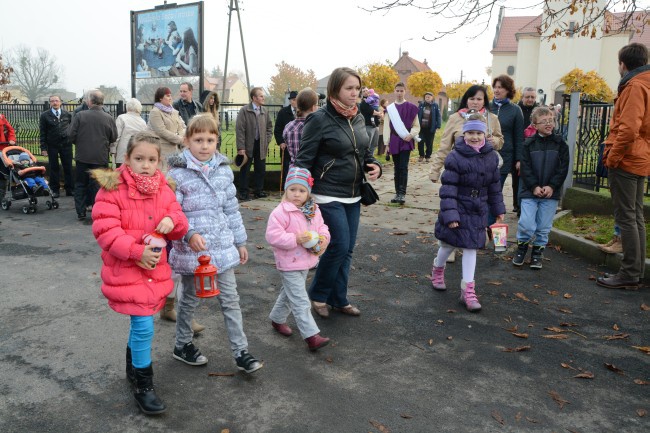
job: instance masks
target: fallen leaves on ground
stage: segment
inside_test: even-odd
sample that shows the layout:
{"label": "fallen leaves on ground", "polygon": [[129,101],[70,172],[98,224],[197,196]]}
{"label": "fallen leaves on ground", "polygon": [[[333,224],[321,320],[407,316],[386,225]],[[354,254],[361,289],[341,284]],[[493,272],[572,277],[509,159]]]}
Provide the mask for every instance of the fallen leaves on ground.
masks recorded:
{"label": "fallen leaves on ground", "polygon": [[577,370],[577,369],[569,364],[565,363],[561,363],[561,366],[564,368],[568,369]]}
{"label": "fallen leaves on ground", "polygon": [[507,347],[503,349],[503,352],[518,352],[527,351],[531,349],[531,346],[529,345],[525,346],[520,346],[512,348],[509,348]]}
{"label": "fallen leaves on ground", "polygon": [[615,366],[615,365],[607,363],[604,363],[605,367],[611,371],[623,375],[625,374],[624,371]]}
{"label": "fallen leaves on ground", "polygon": [[594,379],[594,375],[592,372],[586,371],[573,376],[575,378],[590,379]]}
{"label": "fallen leaves on ground", "polygon": [[549,391],[548,393],[557,404],[559,405],[560,409],[563,409],[564,405],[568,404],[572,404],[569,401],[565,400],[555,391]]}
{"label": "fallen leaves on ground", "polygon": [[559,291],[555,290],[547,290],[547,293],[552,296],[555,296],[559,295]]}
{"label": "fallen leaves on ground", "polygon": [[256,249],[260,249],[259,250],[266,248],[262,245],[255,245]]}
{"label": "fallen leaves on ground", "polygon": [[210,377],[230,377],[235,376],[235,373],[225,372],[212,372],[208,373],[209,378]]}
{"label": "fallen leaves on ground", "polygon": [[650,311],[650,306],[649,306],[644,303],[642,303],[640,307],[641,310],[644,311]]}
{"label": "fallen leaves on ground", "polygon": [[558,333],[562,333],[567,332],[569,331],[561,328],[553,327],[546,327],[543,329],[550,331]]}
{"label": "fallen leaves on ground", "polygon": [[512,335],[516,337],[525,339],[528,338],[529,334],[525,333],[523,333],[511,332]]}
{"label": "fallen leaves on ground", "polygon": [[499,281],[488,281],[487,283],[488,285],[501,286],[503,283]]}
{"label": "fallen leaves on ground", "polygon": [[560,326],[567,327],[575,327],[579,326],[578,324],[569,322],[562,322],[561,321]]}
{"label": "fallen leaves on ground", "polygon": [[570,338],[567,336],[569,335],[564,334],[552,334],[548,335],[542,335],[542,338],[550,339],[554,339],[561,340]]}
{"label": "fallen leaves on ground", "polygon": [[650,346],[631,346],[631,347],[641,351],[649,355],[650,355]]}
{"label": "fallen leaves on ground", "polygon": [[396,231],[394,232],[389,232],[388,234],[393,236],[397,236],[406,235],[408,234],[408,232],[402,231]]}
{"label": "fallen leaves on ground", "polygon": [[221,433],[230,433],[230,430],[226,428],[227,429],[223,429],[222,428]]}
{"label": "fallen leaves on ground", "polygon": [[616,331],[619,331],[619,326],[615,323],[614,325],[613,323],[612,329]]}
{"label": "fallen leaves on ground", "polygon": [[448,308],[447,313],[452,314],[457,312],[457,311],[453,309],[449,309]]}
{"label": "fallen leaves on ground", "polygon": [[612,340],[627,339],[629,336],[629,334],[625,333],[617,333],[610,336],[603,336],[604,339],[608,341]]}
{"label": "fallen leaves on ground", "polygon": [[637,409],[636,412],[639,417],[643,417],[647,415],[647,411],[644,409]]}
{"label": "fallen leaves on ground", "polygon": [[648,381],[640,379],[634,379],[634,383],[640,385],[650,385],[650,381]]}
{"label": "fallen leaves on ground", "polygon": [[400,416],[401,417],[405,419],[412,419],[413,417],[409,414],[405,413],[401,413]]}
{"label": "fallen leaves on ground", "polygon": [[369,422],[373,427],[377,429],[382,433],[390,433],[390,429],[382,424],[378,422],[373,420],[369,420]]}
{"label": "fallen leaves on ground", "polygon": [[562,296],[566,299],[570,299],[574,296],[568,293],[566,293]]}
{"label": "fallen leaves on ground", "polygon": [[499,424],[504,425],[505,425],[505,421],[499,412],[495,410],[494,409],[491,413],[492,418],[496,420]]}
{"label": "fallen leaves on ground", "polygon": [[374,261],[376,262],[378,260],[379,256],[377,255],[370,255],[369,257]]}
{"label": "fallen leaves on ground", "polygon": [[567,308],[558,308],[558,311],[563,312],[561,313],[572,314],[572,311]]}

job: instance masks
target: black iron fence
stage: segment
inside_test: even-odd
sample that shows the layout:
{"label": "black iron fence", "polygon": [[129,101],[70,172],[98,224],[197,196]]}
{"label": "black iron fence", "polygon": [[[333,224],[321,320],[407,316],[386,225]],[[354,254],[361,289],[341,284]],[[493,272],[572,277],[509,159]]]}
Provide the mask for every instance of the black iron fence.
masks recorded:
{"label": "black iron fence", "polygon": [[[50,109],[49,102],[41,104],[0,104],[0,113],[4,114],[16,131],[17,139],[17,144],[28,149],[35,154],[40,154],[40,138],[39,119],[42,112]],[[244,104],[237,104],[227,103],[222,105],[223,110],[221,116],[222,142],[221,147],[222,153],[233,159],[236,152],[235,124],[238,112]],[[267,165],[279,165],[281,160],[279,147],[275,145],[275,139],[269,146],[269,153],[267,159]],[[114,118],[126,112],[125,103],[121,100],[118,104],[104,104]],[[154,104],[142,104],[142,110],[141,117],[147,122]],[[282,105],[267,105],[273,124]],[[65,103],[62,108],[72,113],[80,104]]]}
{"label": "black iron fence", "polygon": [[[611,118],[613,111],[613,104],[581,100],[579,105],[578,124],[576,138],[573,178],[573,184],[578,187],[598,191],[602,188],[609,189],[608,179],[602,169],[600,160],[602,149],[601,145],[607,137]],[[568,134],[570,95],[565,94],[563,98],[562,112],[560,118],[559,130],[566,141]],[[646,182],[644,196],[650,196],[650,182]]]}

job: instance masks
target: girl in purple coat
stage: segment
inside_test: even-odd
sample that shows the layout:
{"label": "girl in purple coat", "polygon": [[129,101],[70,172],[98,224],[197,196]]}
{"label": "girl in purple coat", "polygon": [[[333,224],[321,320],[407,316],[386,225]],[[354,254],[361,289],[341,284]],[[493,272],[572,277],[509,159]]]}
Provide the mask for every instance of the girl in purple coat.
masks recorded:
{"label": "girl in purple coat", "polygon": [[437,290],[446,290],[444,278],[445,264],[448,257],[456,248],[462,248],[462,276],[460,302],[471,312],[480,311],[481,307],[476,295],[474,278],[476,263],[477,249],[485,247],[488,210],[494,215],[498,215],[497,222],[503,221],[505,210],[501,189],[497,154],[490,143],[485,140],[487,128],[484,118],[479,113],[470,116],[463,126],[463,136],[458,138],[453,151],[448,156],[445,161],[445,170],[441,178],[442,185],[439,192],[440,200],[440,212],[435,227],[435,235],[442,243],[433,262],[432,275],[433,288]]}

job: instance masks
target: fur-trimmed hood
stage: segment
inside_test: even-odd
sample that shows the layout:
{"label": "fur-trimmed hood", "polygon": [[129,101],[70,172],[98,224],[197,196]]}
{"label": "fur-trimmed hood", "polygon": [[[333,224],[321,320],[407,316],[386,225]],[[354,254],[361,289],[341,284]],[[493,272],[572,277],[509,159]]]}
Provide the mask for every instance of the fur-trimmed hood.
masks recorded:
{"label": "fur-trimmed hood", "polygon": [[94,169],[90,171],[91,177],[97,181],[100,186],[105,189],[110,191],[117,190],[119,183],[121,183],[120,176],[121,178],[121,174],[119,171],[110,169],[101,168],[99,169]]}
{"label": "fur-trimmed hood", "polygon": [[[95,179],[102,188],[109,191],[114,191],[118,189],[120,183],[126,183],[130,185],[134,183],[132,178],[125,169],[126,166],[122,166],[115,170],[103,168],[91,170],[90,173],[93,179]],[[169,185],[172,190],[175,190],[175,183],[172,178],[167,178],[163,175],[160,182],[161,186]]]}

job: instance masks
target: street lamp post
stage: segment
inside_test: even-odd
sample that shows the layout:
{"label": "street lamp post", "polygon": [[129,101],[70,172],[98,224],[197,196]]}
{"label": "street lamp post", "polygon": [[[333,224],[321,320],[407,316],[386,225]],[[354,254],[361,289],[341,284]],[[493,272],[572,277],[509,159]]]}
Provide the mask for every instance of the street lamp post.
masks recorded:
{"label": "street lamp post", "polygon": [[398,60],[400,59],[402,55],[402,51],[401,46],[402,42],[408,41],[412,41],[413,39],[412,37],[401,41],[400,40],[399,49],[399,55]]}

